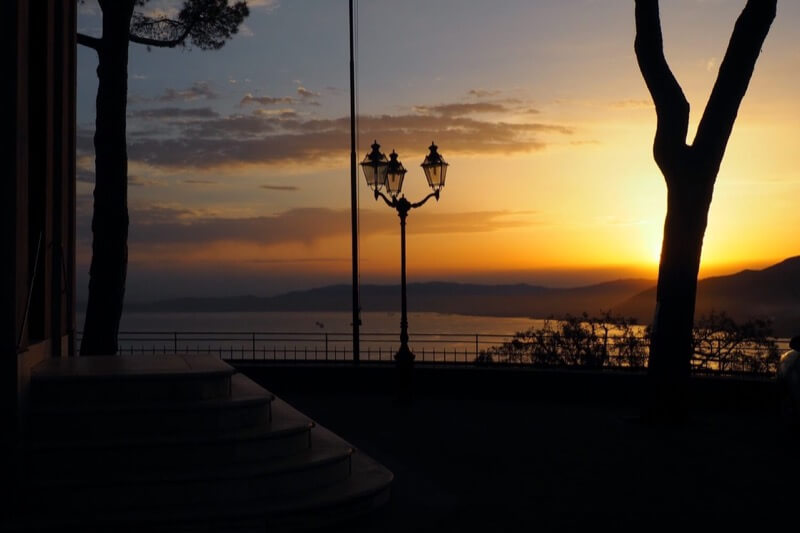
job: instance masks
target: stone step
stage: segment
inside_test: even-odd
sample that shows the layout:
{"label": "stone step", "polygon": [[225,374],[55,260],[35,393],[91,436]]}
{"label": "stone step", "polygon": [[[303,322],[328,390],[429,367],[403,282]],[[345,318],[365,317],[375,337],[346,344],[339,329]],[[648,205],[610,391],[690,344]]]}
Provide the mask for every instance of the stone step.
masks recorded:
{"label": "stone step", "polygon": [[144,475],[175,476],[190,471],[223,465],[257,464],[305,451],[311,447],[311,432],[313,422],[280,399],[273,399],[272,404],[273,419],[257,426],[216,432],[203,431],[199,432],[165,433],[127,437],[115,435],[99,438],[76,440],[48,440],[31,442],[29,449],[29,473],[36,479],[69,479],[73,480],[106,478],[111,475],[121,479]]}
{"label": "stone step", "polygon": [[[167,500],[127,500],[128,505],[123,507],[107,507],[96,505],[92,499],[77,500],[69,493],[63,493],[62,499],[67,498],[63,513],[41,513],[43,503],[35,504],[38,511],[34,525],[42,529],[56,527],[61,530],[83,526],[88,523],[98,530],[113,530],[121,525],[156,532],[191,531],[202,532],[237,531],[286,531],[330,525],[373,510],[388,501],[393,474],[362,452],[354,450],[350,458],[350,475],[334,483],[310,489],[270,495],[266,498],[260,494],[248,492],[247,496],[240,499],[221,499],[199,506],[188,501],[184,492],[173,491]],[[351,447],[346,442],[323,427],[317,425],[313,430],[314,442],[321,446],[320,441]]]}
{"label": "stone step", "polygon": [[71,405],[121,405],[160,402],[166,403],[207,400],[229,397],[231,390],[231,376],[237,371],[213,355],[179,355],[153,356],[145,355],[125,356],[56,358],[45,360],[32,368],[30,393],[34,407],[49,408]]}
{"label": "stone step", "polygon": [[35,441],[84,441],[92,439],[124,438],[129,439],[151,434],[167,435],[182,433],[224,432],[269,423],[271,416],[270,405],[275,396],[242,374],[231,375],[231,397],[194,401],[180,401],[171,403],[148,401],[137,403],[113,404],[54,405],[32,408],[29,426],[31,438]]}
{"label": "stone step", "polygon": [[352,458],[350,478],[342,482],[305,493],[276,498],[269,503],[267,518],[267,529],[285,530],[310,529],[326,526],[363,515],[380,507],[388,502],[394,477],[392,472],[362,452],[356,450]]}
{"label": "stone step", "polygon": [[115,513],[145,508],[163,512],[174,507],[188,507],[200,513],[205,506],[224,506],[250,500],[267,502],[277,498],[319,489],[346,480],[350,474],[353,449],[340,439],[321,438],[319,434],[312,441],[312,447],[302,452],[260,464],[218,465],[177,472],[164,471],[158,476],[145,472],[121,478],[110,471],[107,476],[76,480],[66,479],[32,480],[28,488],[39,503],[45,501],[56,509],[92,516],[111,511]]}

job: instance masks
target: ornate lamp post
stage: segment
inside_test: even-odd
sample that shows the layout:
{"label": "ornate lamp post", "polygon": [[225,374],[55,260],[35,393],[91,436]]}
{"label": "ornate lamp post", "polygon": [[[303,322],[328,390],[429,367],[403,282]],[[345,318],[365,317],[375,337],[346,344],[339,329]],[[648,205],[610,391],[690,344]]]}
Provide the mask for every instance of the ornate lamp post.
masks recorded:
{"label": "ornate lamp post", "polygon": [[[398,154],[392,151],[389,161],[380,150],[380,145],[375,141],[370,152],[360,164],[363,170],[368,185],[374,192],[375,199],[382,198],[389,207],[396,209],[400,219],[401,233],[401,319],[400,347],[394,358],[399,368],[411,369],[415,357],[408,345],[407,293],[406,286],[406,218],[410,210],[422,206],[431,198],[439,199],[440,190],[444,187],[446,173],[448,165],[437,151],[437,146],[432,142],[429,153],[421,165],[429,185],[434,190],[419,202],[411,203],[405,197],[400,195],[406,170],[398,159]],[[381,191],[384,187],[389,197]]]}

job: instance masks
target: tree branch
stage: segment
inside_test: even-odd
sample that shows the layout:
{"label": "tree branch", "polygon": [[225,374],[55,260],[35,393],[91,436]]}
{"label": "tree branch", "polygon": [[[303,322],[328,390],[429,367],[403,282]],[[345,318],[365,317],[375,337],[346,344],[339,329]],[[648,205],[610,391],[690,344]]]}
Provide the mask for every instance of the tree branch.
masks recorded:
{"label": "tree branch", "polygon": [[657,129],[654,150],[655,160],[666,174],[673,174],[665,170],[665,166],[676,160],[676,152],[685,150],[689,118],[689,104],[681,88],[670,69],[663,52],[663,40],[660,21],[658,0],[636,0],[635,9],[636,35],[634,46],[639,67],[655,105],[657,116]]}
{"label": "tree branch", "polygon": [[99,51],[99,49],[102,39],[89,36],[81,33],[77,33],[77,43],[81,45],[86,46],[95,50],[95,51]]}
{"label": "tree branch", "polygon": [[777,0],[749,0],[736,23],[729,45],[719,71],[718,76],[702,118],[693,145],[716,171],[719,168],[742,100],[746,92],[762,47],[776,14]]}
{"label": "tree branch", "polygon": [[182,44],[188,34],[188,29],[186,32],[176,39],[168,40],[161,40],[143,37],[130,33],[129,37],[129,41],[139,44],[156,47],[173,48]]}
{"label": "tree branch", "polygon": [[[163,18],[154,20],[142,17],[133,26],[132,31],[129,32],[129,40],[134,43],[157,47],[168,48],[173,48],[183,44],[195,26],[196,21],[186,24],[176,20]],[[172,39],[159,39],[151,37],[145,37],[139,34],[135,33],[135,30],[149,29],[152,34],[156,35],[161,32],[153,30],[158,26],[163,24],[167,25],[176,31],[182,27],[182,31],[177,36]]]}

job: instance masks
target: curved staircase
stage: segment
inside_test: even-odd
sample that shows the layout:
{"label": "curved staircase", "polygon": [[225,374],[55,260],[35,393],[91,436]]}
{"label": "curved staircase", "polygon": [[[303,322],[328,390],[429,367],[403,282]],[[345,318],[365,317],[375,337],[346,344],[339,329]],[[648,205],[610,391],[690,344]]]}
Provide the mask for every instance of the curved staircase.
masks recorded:
{"label": "curved staircase", "polygon": [[61,530],[68,526],[105,530],[131,525],[138,530],[191,531],[257,531],[290,530],[321,526],[368,512],[388,501],[392,473],[214,356],[147,356],[82,357],[46,360],[32,370],[27,479],[27,506],[19,522],[22,528]]}

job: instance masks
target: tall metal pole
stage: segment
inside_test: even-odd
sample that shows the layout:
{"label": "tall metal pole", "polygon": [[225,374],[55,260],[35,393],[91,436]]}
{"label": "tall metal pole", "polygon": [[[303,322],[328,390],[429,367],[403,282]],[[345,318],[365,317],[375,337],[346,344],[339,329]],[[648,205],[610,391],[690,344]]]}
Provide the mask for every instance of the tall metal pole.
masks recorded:
{"label": "tall metal pole", "polygon": [[409,338],[408,331],[407,300],[406,265],[406,223],[407,215],[412,206],[404,197],[394,200],[394,206],[397,210],[400,219],[401,233],[401,322],[400,347],[395,357],[397,365],[402,368],[411,368],[415,357],[408,345]]}
{"label": "tall metal pole", "polygon": [[350,117],[351,139],[351,226],[352,236],[352,308],[353,316],[352,320],[353,334],[352,347],[354,364],[358,364],[360,360],[360,311],[358,261],[358,213],[357,190],[356,149],[355,85],[354,46],[354,11],[353,0],[349,0],[349,32],[350,68]]}
{"label": "tall metal pole", "polygon": [[409,339],[408,330],[407,300],[406,265],[406,221],[407,215],[412,206],[404,197],[394,202],[400,219],[401,231],[401,324],[400,347],[395,357],[397,371],[396,380],[396,390],[399,400],[405,403],[413,401],[413,366],[415,357],[408,344]]}
{"label": "tall metal pole", "polygon": [[401,231],[401,290],[402,294],[401,299],[401,333],[400,337],[401,345],[400,351],[404,354],[409,352],[408,343],[409,338],[408,333],[407,300],[406,267],[406,220],[407,214],[404,210],[399,212]]}

